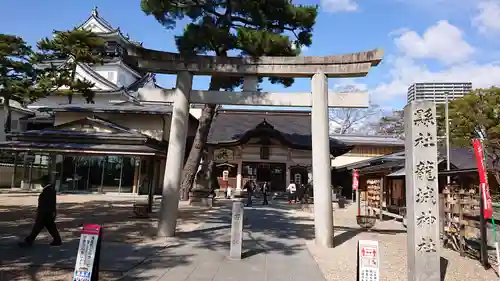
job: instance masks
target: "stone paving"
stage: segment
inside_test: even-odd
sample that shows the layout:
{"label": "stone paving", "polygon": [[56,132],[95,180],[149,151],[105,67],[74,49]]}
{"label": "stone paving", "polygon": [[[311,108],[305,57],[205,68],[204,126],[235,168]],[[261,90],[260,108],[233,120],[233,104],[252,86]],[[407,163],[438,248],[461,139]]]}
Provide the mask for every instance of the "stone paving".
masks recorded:
{"label": "stone paving", "polygon": [[[351,205],[346,209],[335,210],[335,249],[324,249],[314,246],[313,214],[301,211],[299,206],[271,202],[277,205],[267,207],[257,205],[252,208],[245,208],[245,220],[243,250],[244,258],[240,261],[228,260],[230,234],[231,200],[218,200],[218,206],[211,210],[181,207],[178,237],[169,239],[133,239],[134,236],[149,236],[149,227],[154,228],[154,218],[143,225],[127,216],[117,220],[119,214],[128,214],[130,210],[130,199],[109,199],[72,196],[59,198],[59,204],[71,204],[61,211],[61,220],[69,224],[79,223],[83,218],[91,218],[104,221],[112,226],[105,238],[103,246],[100,281],[168,281],[172,280],[193,281],[263,280],[356,281],[356,248],[358,239],[371,239],[379,241],[381,249],[381,280],[406,281],[406,231],[399,222],[391,221],[378,222],[373,232],[362,232],[355,223],[356,205]],[[23,231],[31,220],[23,217],[30,213],[19,206],[19,200],[29,202],[34,201],[26,196],[6,198],[0,195],[0,208],[2,219],[0,223],[0,281],[57,281],[70,280],[75,259],[78,236],[71,231],[65,232],[66,242],[62,248],[51,248],[45,245],[49,241],[45,234],[34,249],[21,250],[11,243],[14,239],[8,234],[18,227]],[[495,270],[484,271],[477,261],[462,257],[450,250],[442,250],[443,281],[459,281],[464,280],[489,281],[498,279]],[[105,209],[111,207],[116,216],[112,219],[107,218],[112,211]],[[91,211],[81,207],[95,207],[93,217]],[[3,218],[17,218],[14,222]],[[77,221],[71,223],[70,217]],[[134,234],[121,233],[130,231]]]}
{"label": "stone paving", "polygon": [[123,280],[132,281],[185,281],[200,281],[204,280],[223,281],[238,280],[247,281],[271,280],[275,281],[286,280],[293,280],[324,281],[324,277],[305,245],[305,241],[312,238],[313,230],[310,225],[304,224],[304,218],[296,218],[293,211],[280,208],[258,206],[245,209],[245,218],[243,252],[243,259],[239,261],[233,261],[228,259],[230,235],[230,205],[220,210],[200,228],[190,233],[181,234],[176,238],[169,241],[169,245],[163,252],[132,270]]}

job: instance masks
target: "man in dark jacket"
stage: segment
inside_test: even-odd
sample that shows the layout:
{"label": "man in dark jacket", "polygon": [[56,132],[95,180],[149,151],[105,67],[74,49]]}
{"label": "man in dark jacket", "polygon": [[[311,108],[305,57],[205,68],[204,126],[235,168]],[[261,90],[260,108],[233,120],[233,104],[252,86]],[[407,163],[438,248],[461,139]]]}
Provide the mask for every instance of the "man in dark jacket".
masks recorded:
{"label": "man in dark jacket", "polygon": [[45,227],[53,238],[53,242],[49,245],[56,246],[60,246],[62,243],[60,235],[55,224],[56,214],[56,192],[54,186],[50,182],[49,176],[44,176],[40,179],[43,186],[43,190],[38,198],[38,204],[35,221],[31,233],[23,241],[18,244],[22,247],[28,247],[32,245],[37,236],[41,231]]}
{"label": "man in dark jacket", "polygon": [[255,186],[253,181],[248,181],[246,184],[247,198],[247,202],[246,206],[248,207],[252,206],[252,199],[253,193]]}
{"label": "man in dark jacket", "polygon": [[262,188],[263,198],[263,205],[267,205],[269,204],[268,199],[268,193],[270,189],[269,183],[267,182],[265,182]]}

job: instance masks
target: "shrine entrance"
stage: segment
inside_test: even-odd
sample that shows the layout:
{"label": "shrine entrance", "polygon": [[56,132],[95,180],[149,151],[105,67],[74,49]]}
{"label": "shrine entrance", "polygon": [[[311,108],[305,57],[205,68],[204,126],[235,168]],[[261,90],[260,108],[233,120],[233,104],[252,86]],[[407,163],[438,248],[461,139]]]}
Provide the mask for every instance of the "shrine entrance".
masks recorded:
{"label": "shrine entrance", "polygon": [[[144,88],[139,91],[139,96],[143,101],[162,103],[173,103],[173,109],[166,165],[170,171],[164,175],[163,193],[158,230],[158,236],[175,236],[180,189],[190,104],[253,105],[311,107],[312,155],[312,173],[314,180],[314,195],[315,238],[317,244],[326,247],[333,247],[333,220],[329,128],[328,107],[340,107],[361,108],[369,106],[368,93],[328,93],[328,78],[342,78],[366,76],[372,67],[376,66],[382,61],[383,51],[379,49],[351,54],[318,57],[261,57],[257,59],[242,57],[227,57],[223,59],[211,56],[203,56],[185,57],[178,54],[147,49],[134,45],[127,53],[128,58],[136,63],[137,67],[152,73],[177,74],[176,89],[154,89]],[[311,77],[312,93],[271,93],[257,91],[259,77]],[[215,75],[244,77],[243,92],[213,91],[192,90],[193,75]]]}
{"label": "shrine entrance", "polygon": [[271,185],[271,190],[269,191],[276,192],[285,191],[286,187],[286,163],[266,162],[243,162],[243,166],[242,175],[243,182],[242,186],[244,186],[247,181],[253,180],[259,187],[265,182],[269,182]]}

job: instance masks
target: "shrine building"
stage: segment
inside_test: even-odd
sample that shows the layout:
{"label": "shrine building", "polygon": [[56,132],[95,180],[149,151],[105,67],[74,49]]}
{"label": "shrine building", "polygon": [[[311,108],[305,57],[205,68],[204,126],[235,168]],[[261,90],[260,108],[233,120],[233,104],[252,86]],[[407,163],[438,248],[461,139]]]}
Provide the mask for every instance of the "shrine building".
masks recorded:
{"label": "shrine building", "polygon": [[[274,111],[227,109],[221,109],[213,122],[208,139],[207,160],[215,160],[220,186],[223,190],[227,184],[241,191],[247,181],[252,180],[259,184],[266,182],[271,182],[271,191],[276,192],[285,191],[291,180],[297,184],[306,184],[312,180],[312,160],[311,111]],[[342,155],[355,147],[334,139],[330,139],[330,151],[324,151],[330,154],[332,158]],[[229,171],[227,181],[223,180],[223,171]]]}
{"label": "shrine building", "polygon": [[[153,73],[146,72],[127,61],[126,54],[130,47],[143,44],[132,40],[118,28],[114,27],[101,16],[96,7],[83,22],[75,27],[90,30],[104,39],[106,43],[101,51],[105,57],[104,62],[95,65],[77,64],[76,77],[94,83],[93,89],[95,96],[92,103],[88,103],[82,95],[76,94],[70,96],[50,95],[24,107],[12,101],[10,105],[14,112],[11,126],[13,131],[8,135],[0,134],[0,188],[40,189],[39,178],[48,174],[60,192],[97,192],[146,193],[150,190],[160,194],[165,169],[172,110],[172,105],[145,103],[139,97],[137,90],[147,88],[160,88]],[[191,115],[189,121],[188,140],[193,138],[199,121]],[[59,60],[46,62],[62,66],[67,60]],[[188,142],[187,153],[190,147]]]}

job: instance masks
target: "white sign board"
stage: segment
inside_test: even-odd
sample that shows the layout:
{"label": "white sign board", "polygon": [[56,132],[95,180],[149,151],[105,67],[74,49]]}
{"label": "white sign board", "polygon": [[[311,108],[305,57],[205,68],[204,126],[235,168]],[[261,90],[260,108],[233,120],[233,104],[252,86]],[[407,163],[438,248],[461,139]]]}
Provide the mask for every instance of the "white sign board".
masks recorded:
{"label": "white sign board", "polygon": [[229,171],[228,170],[224,170],[223,173],[223,181],[228,181],[229,173]]}
{"label": "white sign board", "polygon": [[73,281],[91,281],[93,266],[94,268],[94,261],[96,256],[96,252],[99,236],[100,226],[92,225],[85,225],[81,235],[75,267],[74,276]]}
{"label": "white sign board", "polygon": [[500,273],[500,255],[499,246],[498,242],[495,242],[496,253],[497,261],[498,272]]}
{"label": "white sign board", "polygon": [[359,240],[358,243],[358,281],[380,281],[379,260],[379,248],[378,241],[368,240]]}

